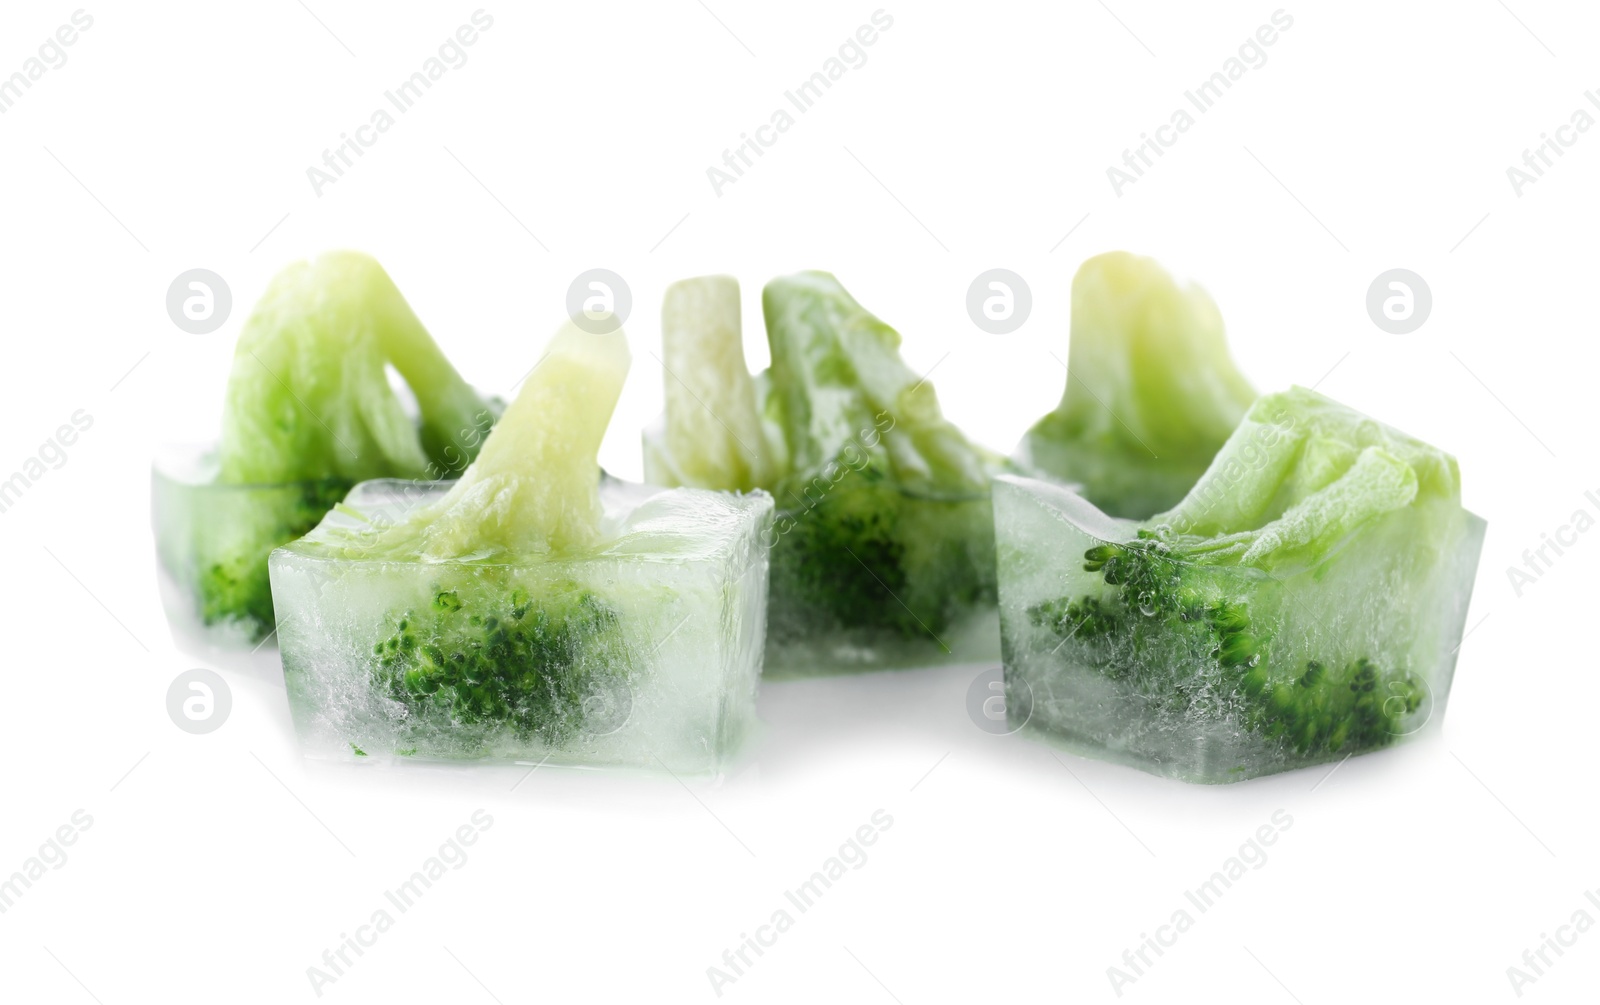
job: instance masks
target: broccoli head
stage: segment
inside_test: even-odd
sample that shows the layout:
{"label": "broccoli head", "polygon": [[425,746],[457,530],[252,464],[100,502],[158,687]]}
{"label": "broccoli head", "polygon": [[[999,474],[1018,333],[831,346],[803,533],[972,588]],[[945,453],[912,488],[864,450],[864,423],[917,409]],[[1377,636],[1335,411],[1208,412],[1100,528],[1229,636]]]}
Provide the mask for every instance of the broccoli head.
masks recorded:
{"label": "broccoli head", "polygon": [[772,281],[762,293],[772,360],[765,412],[784,440],[787,469],[771,488],[784,511],[773,571],[775,596],[785,587],[840,626],[880,626],[907,637],[938,633],[974,603],[994,600],[992,525],[988,505],[988,479],[1000,459],[972,443],[941,414],[932,385],[900,359],[900,334],[858,304],[832,275],[810,271]]}
{"label": "broccoli head", "polygon": [[1067,658],[1131,688],[1152,711],[1178,716],[1193,708],[1230,711],[1244,727],[1311,760],[1374,749],[1410,732],[1414,714],[1427,702],[1465,610],[1459,583],[1448,578],[1468,550],[1475,565],[1474,518],[1461,507],[1457,464],[1448,454],[1305,389],[1258,398],[1205,474],[1179,504],[1136,526],[1124,540],[1099,540],[1082,553],[1078,592],[1029,606],[1027,619],[1070,647]]}
{"label": "broccoli head", "polygon": [[1243,711],[1242,722],[1270,739],[1280,739],[1302,755],[1315,758],[1385,746],[1406,731],[1402,725],[1427,696],[1421,680],[1403,669],[1382,667],[1366,654],[1332,665],[1310,658],[1288,675],[1263,660],[1273,641],[1273,628],[1252,618],[1252,599],[1221,586],[1226,578],[1206,576],[1196,556],[1164,545],[1156,535],[1149,533],[1132,543],[1096,545],[1085,552],[1083,569],[1100,573],[1110,593],[1047,602],[1028,609],[1029,620],[1064,640],[1076,640],[1096,657],[1092,664],[1110,679],[1131,681],[1146,698],[1175,714],[1222,694]]}
{"label": "broccoli head", "polygon": [[201,621],[207,625],[230,623],[243,630],[246,639],[258,642],[272,632],[275,620],[267,560],[274,548],[310,532],[330,509],[346,495],[354,483],[344,479],[330,478],[272,489],[255,490],[250,513],[233,513],[234,522],[211,529],[220,537],[218,548],[206,552],[207,561],[200,566],[197,588]]}
{"label": "broccoli head", "polygon": [[631,703],[627,672],[632,663],[622,639],[617,611],[596,593],[573,582],[541,586],[536,597],[521,586],[496,581],[502,574],[480,574],[449,589],[439,588],[428,610],[403,612],[394,618],[394,633],[373,646],[379,680],[389,696],[413,716],[475,726],[509,727],[518,741],[555,746],[566,744],[581,731],[606,732],[615,725],[615,714]]}

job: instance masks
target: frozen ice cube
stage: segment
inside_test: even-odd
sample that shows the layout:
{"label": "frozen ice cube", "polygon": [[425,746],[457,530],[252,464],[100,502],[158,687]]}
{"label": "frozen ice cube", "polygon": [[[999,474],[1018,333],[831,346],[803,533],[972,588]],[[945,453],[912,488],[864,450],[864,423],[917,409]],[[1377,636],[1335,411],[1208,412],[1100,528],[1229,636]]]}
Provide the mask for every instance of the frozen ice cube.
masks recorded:
{"label": "frozen ice cube", "polygon": [[1023,477],[1001,476],[994,487],[1007,710],[1017,724],[1083,754],[1190,781],[1227,782],[1336,759],[1401,742],[1443,717],[1485,530],[1484,522],[1460,506],[1454,459],[1311,393],[1297,390],[1260,399],[1200,483],[1177,508],[1144,523],[1111,518],[1067,488]]}
{"label": "frozen ice cube", "polygon": [[936,496],[920,493],[863,472],[848,471],[835,480],[821,478],[804,500],[791,497],[775,519],[765,674],[775,679],[889,668],[924,667],[999,659],[992,508],[988,492]]}
{"label": "frozen ice cube", "polygon": [[309,532],[352,486],[348,480],[330,479],[258,485],[218,483],[215,447],[172,447],[165,450],[152,467],[152,516],[162,600],[175,636],[182,644],[225,651],[247,649],[265,639],[274,629],[274,611],[266,561],[273,549]]}
{"label": "frozen ice cube", "polygon": [[710,774],[724,763],[753,723],[765,625],[772,499],[763,492],[740,495],[693,489],[654,489],[607,479],[601,484],[601,544],[574,557],[466,557],[444,560],[340,557],[352,531],[396,524],[412,509],[439,501],[454,483],[364,482],[313,533],[272,553],[270,578],[280,615],[280,648],[293,717],[303,742],[315,754],[344,757],[533,761],[592,766],[634,766]]}
{"label": "frozen ice cube", "polygon": [[942,417],[932,385],[899,357],[900,334],[867,311],[828,273],[808,272],[775,279],[761,294],[773,366],[754,378],[747,372],[741,335],[739,283],[731,277],[706,275],[670,286],[662,309],[666,415],[644,435],[645,473],[651,482],[729,489],[759,486],[771,491],[780,510],[775,525],[766,673],[779,678],[996,659],[999,647],[988,475],[1001,463]]}

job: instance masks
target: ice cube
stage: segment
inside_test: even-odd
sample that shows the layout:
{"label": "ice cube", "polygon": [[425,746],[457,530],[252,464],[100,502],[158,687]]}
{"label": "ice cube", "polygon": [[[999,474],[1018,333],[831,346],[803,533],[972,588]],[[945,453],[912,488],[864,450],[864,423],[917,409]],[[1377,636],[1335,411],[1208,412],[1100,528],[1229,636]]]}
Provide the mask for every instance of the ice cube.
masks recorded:
{"label": "ice cube", "polygon": [[1486,524],[1460,506],[1454,459],[1312,393],[1297,390],[1260,399],[1200,483],[1177,508],[1143,523],[1111,518],[1067,488],[1023,477],[1001,476],[994,485],[1000,603],[1008,711],[1014,722],[1079,753],[1190,781],[1227,782],[1342,758],[1403,741],[1443,718]]}
{"label": "ice cube", "polygon": [[819,476],[807,490],[805,500],[789,497],[775,522],[765,675],[775,679],[880,669],[993,661],[999,658],[992,504],[987,491],[934,496],[920,493],[869,473],[846,470],[836,479]]}
{"label": "ice cube", "polygon": [[768,548],[774,506],[769,495],[647,488],[607,478],[601,486],[601,542],[591,550],[559,557],[466,556],[439,561],[389,556],[346,558],[350,533],[396,525],[409,513],[443,499],[453,483],[365,482],[311,534],[272,553],[270,578],[280,615],[280,646],[292,713],[302,741],[316,756],[517,761],[713,773],[724,764],[753,723],[765,625]]}
{"label": "ice cube", "polygon": [[272,632],[275,618],[266,561],[272,550],[310,531],[353,484],[340,478],[262,485],[218,483],[215,446],[175,446],[166,449],[152,467],[152,518],[157,550],[159,584],[165,610],[177,641],[188,646],[226,651],[256,646]]}
{"label": "ice cube", "polygon": [[153,514],[164,602],[176,637],[184,644],[222,652],[256,646],[271,634],[275,620],[266,559],[274,548],[307,533],[357,481],[381,477],[452,477],[472,460],[503,406],[476,393],[450,364],[380,264],[358,252],[333,252],[279,271],[239,332],[223,410],[220,441],[209,448],[180,448],[157,460],[153,474]]}

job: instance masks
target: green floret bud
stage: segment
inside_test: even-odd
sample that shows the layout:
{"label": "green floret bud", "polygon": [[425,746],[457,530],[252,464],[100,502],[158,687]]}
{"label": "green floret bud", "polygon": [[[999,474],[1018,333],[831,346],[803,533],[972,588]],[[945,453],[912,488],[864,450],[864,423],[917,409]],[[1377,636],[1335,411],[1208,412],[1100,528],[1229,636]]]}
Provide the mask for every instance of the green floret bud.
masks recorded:
{"label": "green floret bud", "polygon": [[196,588],[200,618],[205,625],[232,624],[239,626],[250,641],[259,642],[274,630],[275,616],[266,559],[275,547],[310,532],[332,506],[347,493],[352,483],[341,479],[326,479],[260,492],[253,511],[254,523],[242,521],[224,529],[228,537],[225,557],[214,560],[200,568]]}
{"label": "green floret bud", "polygon": [[[464,724],[509,727],[518,740],[555,746],[570,742],[582,730],[596,727],[595,706],[613,707],[628,694],[628,670],[633,661],[622,635],[617,612],[594,592],[571,582],[549,585],[517,626],[505,628],[499,612],[507,611],[520,587],[499,594],[491,587],[478,587],[454,610],[431,609],[427,614],[407,612],[396,621],[393,635],[379,646],[389,653],[379,660],[379,676],[391,698],[406,708],[409,715]],[[470,612],[466,620],[454,616],[462,609]],[[461,589],[438,591],[460,597]]]}
{"label": "green floret bud", "polygon": [[[1209,653],[1217,669],[1216,677],[1148,682],[1146,690],[1157,700],[1179,707],[1193,701],[1194,691],[1219,685],[1233,688],[1243,704],[1246,724],[1270,736],[1280,738],[1301,754],[1327,754],[1386,745],[1403,732],[1402,721],[1418,710],[1426,694],[1409,675],[1387,673],[1366,656],[1349,661],[1340,673],[1329,675],[1320,661],[1309,661],[1300,677],[1277,682],[1264,656],[1264,642],[1252,634],[1249,614],[1242,601],[1225,601],[1210,607],[1197,619],[1179,614],[1152,622],[1129,598],[1126,587],[1115,592],[1113,600],[1090,596],[1067,603],[1054,600],[1028,610],[1030,621],[1064,639],[1075,639],[1089,646],[1111,646],[1109,652],[1123,652],[1129,644],[1147,660],[1163,646],[1178,645],[1174,652]],[[1125,679],[1135,672],[1131,663],[1108,657],[1097,665],[1111,679]]]}
{"label": "green floret bud", "polygon": [[1253,665],[1259,658],[1256,640],[1252,636],[1241,632],[1222,636],[1217,651],[1219,662],[1226,667]]}

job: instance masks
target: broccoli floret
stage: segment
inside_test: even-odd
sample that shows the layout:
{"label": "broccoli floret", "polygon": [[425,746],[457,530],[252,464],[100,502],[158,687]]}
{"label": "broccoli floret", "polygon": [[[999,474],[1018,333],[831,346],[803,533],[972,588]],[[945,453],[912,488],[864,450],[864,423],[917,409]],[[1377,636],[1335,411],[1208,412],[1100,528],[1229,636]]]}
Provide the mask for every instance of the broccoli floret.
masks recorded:
{"label": "broccoli floret", "polygon": [[1256,395],[1229,357],[1220,313],[1208,295],[1196,286],[1182,288],[1153,260],[1114,251],[1090,259],[1081,266],[1072,283],[1069,373],[1059,406],[1031,428],[1016,452],[1023,465],[1081,486],[1083,496],[1113,516],[1142,519],[1176,504],[1205,471]]}
{"label": "broccoli floret", "polygon": [[932,384],[899,357],[900,334],[859,305],[830,273],[808,272],[772,280],[763,291],[763,307],[772,359],[767,410],[782,431],[788,448],[788,475],[804,480],[863,451],[898,486],[932,495],[984,494],[997,457],[974,445],[941,414]]}
{"label": "broccoli floret", "polygon": [[[1388,744],[1405,732],[1401,725],[1426,697],[1422,683],[1408,672],[1385,670],[1366,654],[1332,667],[1317,659],[1307,660],[1297,675],[1274,674],[1268,656],[1273,633],[1252,620],[1249,595],[1231,596],[1217,588],[1218,578],[1205,576],[1197,556],[1173,549],[1148,532],[1133,543],[1096,545],[1084,553],[1084,571],[1099,573],[1112,592],[1046,602],[1027,609],[1029,620],[1064,640],[1078,640],[1078,654],[1111,680],[1126,680],[1138,674],[1137,691],[1170,711],[1181,712],[1197,702],[1218,700],[1237,709],[1244,724],[1269,738],[1281,739],[1300,754],[1313,757],[1368,750]],[[1210,667],[1198,674],[1189,669],[1197,664]]]}
{"label": "broccoli floret", "polygon": [[590,334],[569,323],[558,333],[462,478],[437,501],[418,507],[387,526],[324,528],[331,553],[345,558],[439,564],[446,569],[425,606],[392,612],[389,633],[370,645],[374,678],[408,715],[448,724],[510,730],[517,740],[559,746],[581,731],[602,732],[609,713],[626,704],[629,672],[639,658],[626,649],[623,620],[606,594],[621,586],[565,581],[532,585],[522,581],[529,559],[586,557],[602,539],[597,453],[630,363],[623,333]]}
{"label": "broccoli floret", "polygon": [[[1082,553],[1082,572],[1096,576],[1104,587],[1076,592],[1027,607],[1027,620],[1070,647],[1068,658],[1130,687],[1153,713],[1181,713],[1197,705],[1235,715],[1244,727],[1310,758],[1384,747],[1409,731],[1402,727],[1430,696],[1424,675],[1435,672],[1432,664],[1410,665],[1413,659],[1437,659],[1428,646],[1416,647],[1411,631],[1435,645],[1434,622],[1369,631],[1345,608],[1371,605],[1370,586],[1351,566],[1403,548],[1393,577],[1428,570],[1458,548],[1472,518],[1460,506],[1458,471],[1453,457],[1310,391],[1297,388],[1258,399],[1204,476],[1178,505],[1136,526],[1128,540],[1098,542]],[[1383,526],[1383,539],[1355,550],[1349,547],[1365,530]],[[1286,617],[1302,626],[1292,638],[1283,633]]]}
{"label": "broccoli floret", "polygon": [[[407,611],[394,619],[394,633],[374,646],[378,678],[391,698],[417,717],[445,717],[456,724],[509,726],[518,741],[557,746],[567,743],[582,730],[608,731],[610,710],[626,705],[630,659],[620,632],[619,614],[596,593],[572,582],[542,588],[536,600],[520,587],[486,589],[481,582],[462,588],[438,591],[430,608],[420,613]],[[473,599],[463,603],[461,592]]]}
{"label": "broccoli floret", "polygon": [[840,478],[809,507],[797,507],[786,513],[772,555],[773,592],[786,604],[799,602],[801,610],[773,611],[774,631],[812,634],[829,626],[882,629],[906,638],[940,639],[945,629],[975,605],[995,602],[991,511],[987,498],[943,500],[908,494],[871,465]]}
{"label": "broccoli floret", "polygon": [[[385,271],[368,255],[337,251],[284,269],[271,283],[240,332],[224,408],[219,481],[230,484],[276,484],[337,477],[352,481],[381,477],[443,478],[465,469],[495,418],[493,406],[475,393],[443,355]],[[413,421],[388,383],[387,366],[398,371],[416,398],[419,418]]]}
{"label": "broccoli floret", "polygon": [[[445,358],[383,269],[369,256],[340,251],[288,267],[273,280],[240,333],[226,398],[216,483],[253,492],[250,512],[232,513],[232,526],[213,531],[196,576],[200,613],[205,624],[239,623],[256,642],[270,633],[275,622],[266,560],[273,549],[310,531],[358,480],[380,477],[435,479],[457,477],[475,457],[500,408],[472,390]],[[390,365],[404,378],[418,406],[413,419],[387,381]]]}
{"label": "broccoli floret", "polygon": [[953,618],[976,603],[994,601],[993,534],[988,500],[989,478],[1000,459],[972,443],[941,414],[932,384],[900,359],[900,334],[858,304],[832,275],[812,271],[772,281],[762,295],[772,359],[766,414],[784,438],[788,468],[772,489],[792,527],[774,552],[774,584],[785,570],[797,569],[796,596],[848,626],[876,625],[908,638],[940,634]]}
{"label": "broccoli floret", "polygon": [[898,537],[894,519],[898,492],[883,483],[883,476],[870,467],[855,476],[858,481],[824,498],[815,512],[801,513],[774,553],[773,578],[792,585],[804,596],[815,598],[819,608],[841,626],[857,627],[887,622],[903,633],[912,636],[920,630],[908,611],[884,597],[886,592],[903,597],[908,585],[904,563],[905,547]]}
{"label": "broccoli floret", "polygon": [[258,641],[266,636],[275,622],[270,586],[265,575],[264,555],[240,555],[210,564],[201,572],[198,585],[201,619],[207,626],[230,622],[237,623],[251,641]]}
{"label": "broccoli floret", "polygon": [[664,426],[645,436],[646,476],[654,482],[731,490],[766,488],[780,508],[773,556],[771,637],[811,636],[830,627],[881,628],[906,638],[937,636],[951,620],[974,604],[994,601],[993,538],[988,479],[1002,460],[971,443],[941,415],[932,384],[900,359],[900,334],[858,304],[833,276],[816,271],[776,279],[764,288],[762,302],[772,361],[771,369],[753,379],[746,373],[740,337],[738,283],[724,276],[687,280],[669,289],[663,318],[667,406]]}
{"label": "broccoli floret", "polygon": [[353,483],[345,479],[330,478],[274,490],[261,489],[249,522],[243,519],[218,531],[228,542],[223,554],[200,568],[196,584],[200,618],[205,625],[231,624],[239,628],[250,642],[259,642],[272,632],[275,622],[267,559],[273,549],[312,530],[332,507],[347,494]]}

